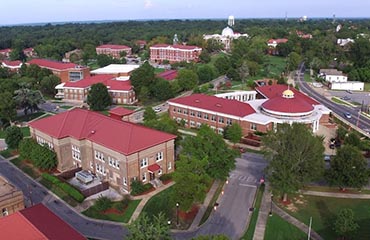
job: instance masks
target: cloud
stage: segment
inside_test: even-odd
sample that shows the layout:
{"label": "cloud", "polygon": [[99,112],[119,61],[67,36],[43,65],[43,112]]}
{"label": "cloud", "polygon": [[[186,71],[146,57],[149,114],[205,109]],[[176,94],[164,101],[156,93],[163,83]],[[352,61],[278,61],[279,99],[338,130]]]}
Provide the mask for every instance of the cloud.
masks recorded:
{"label": "cloud", "polygon": [[144,8],[148,9],[153,7],[153,4],[151,0],[145,0],[144,3]]}

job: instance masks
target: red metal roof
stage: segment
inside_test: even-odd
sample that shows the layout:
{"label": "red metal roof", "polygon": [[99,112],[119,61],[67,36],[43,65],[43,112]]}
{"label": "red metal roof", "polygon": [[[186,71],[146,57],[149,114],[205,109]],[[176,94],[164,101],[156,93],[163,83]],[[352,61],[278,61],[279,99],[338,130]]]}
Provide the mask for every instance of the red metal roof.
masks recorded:
{"label": "red metal roof", "polygon": [[[275,85],[267,85],[259,87],[258,86],[255,90],[264,96],[269,99],[276,97],[281,97],[283,92],[288,89],[288,85],[277,84],[273,84]],[[316,105],[320,104],[315,100],[294,88],[290,88],[294,93],[294,99],[297,100],[301,100],[310,104],[311,105]]]}
{"label": "red metal roof", "polygon": [[73,82],[66,82],[64,86],[64,87],[73,88],[88,88],[92,85],[97,83],[101,83],[105,85],[109,90],[124,91],[128,91],[132,89],[132,86],[130,81],[125,81],[115,80],[113,75],[107,74],[99,74],[101,75],[96,75],[87,77],[81,80]]}
{"label": "red metal roof", "polygon": [[71,68],[78,69],[83,69],[87,68],[85,66],[81,66],[73,63],[68,63],[50,60],[44,59],[33,59],[27,62],[29,64],[34,64],[39,66],[42,68],[46,68],[51,69],[60,70],[73,69]]}
{"label": "red metal roof", "polygon": [[95,47],[97,48],[112,49],[118,49],[116,50],[123,49],[130,49],[130,47],[125,45],[120,45],[108,44],[104,44],[106,45],[102,45]]}
{"label": "red metal roof", "polygon": [[22,62],[18,60],[14,61],[3,60],[2,63],[6,65],[6,66],[15,67],[21,67]]}
{"label": "red metal roof", "polygon": [[12,49],[8,48],[6,49],[0,49],[0,53],[9,53],[13,50]]}
{"label": "red metal roof", "polygon": [[177,78],[178,71],[176,70],[168,70],[166,71],[165,71],[161,73],[157,74],[157,77],[159,77],[169,81],[171,81]]}
{"label": "red metal roof", "polygon": [[243,117],[253,113],[255,113],[254,109],[247,103],[240,102],[240,101],[221,98],[213,96],[210,96],[202,94],[195,94],[188,96],[169,100],[169,103],[175,103],[206,110],[213,111],[213,112],[226,114],[234,116]]}
{"label": "red metal roof", "polygon": [[63,240],[67,238],[70,240],[86,240],[86,238],[84,237],[73,228],[52,212],[42,204],[39,204],[20,211],[0,219],[1,239],[12,240],[47,240],[51,239],[56,240]]}
{"label": "red metal roof", "polygon": [[301,98],[285,98],[282,96],[279,96],[272,98],[263,103],[262,106],[264,109],[276,112],[287,113],[307,113],[313,111],[314,107],[312,105]]}
{"label": "red metal roof", "polygon": [[193,50],[201,48],[197,46],[185,45],[181,45],[177,44],[179,45],[162,44],[156,44],[151,47],[162,48],[171,47],[176,49]]}
{"label": "red metal roof", "polygon": [[157,164],[155,163],[149,166],[148,167],[148,171],[153,173],[154,172],[159,170],[160,168],[161,167]]}
{"label": "red metal roof", "polygon": [[170,134],[152,129],[139,125],[133,123],[116,120],[102,114],[82,109],[75,109],[45,118],[29,123],[29,126],[38,130],[55,138],[60,139],[67,137],[72,137],[79,140],[86,139],[121,153],[128,155],[176,138],[175,135]]}
{"label": "red metal roof", "polygon": [[284,43],[285,43],[289,40],[285,38],[280,38],[282,39],[270,39],[269,38],[268,43],[272,43],[276,42],[277,44]]}
{"label": "red metal roof", "polygon": [[116,107],[112,109],[108,112],[111,114],[113,114],[119,116],[126,116],[131,114],[135,111],[131,110],[121,107]]}

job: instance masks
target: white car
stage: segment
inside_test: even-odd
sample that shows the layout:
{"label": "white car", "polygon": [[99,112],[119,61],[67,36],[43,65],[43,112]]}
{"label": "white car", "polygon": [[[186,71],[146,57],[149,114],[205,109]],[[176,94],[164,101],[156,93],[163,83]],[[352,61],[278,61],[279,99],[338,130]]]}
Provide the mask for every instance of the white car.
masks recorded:
{"label": "white car", "polygon": [[162,110],[161,107],[155,107],[154,110],[156,112],[160,112]]}

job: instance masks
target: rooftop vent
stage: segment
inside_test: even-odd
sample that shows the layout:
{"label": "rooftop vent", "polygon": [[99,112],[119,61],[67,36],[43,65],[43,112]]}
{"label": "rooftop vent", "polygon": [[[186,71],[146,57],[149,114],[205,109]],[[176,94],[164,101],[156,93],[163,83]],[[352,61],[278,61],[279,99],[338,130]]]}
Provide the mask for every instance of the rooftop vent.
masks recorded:
{"label": "rooftop vent", "polygon": [[94,134],[95,132],[95,130],[91,130],[91,134]]}
{"label": "rooftop vent", "polygon": [[217,103],[216,105],[217,107],[221,107],[223,106],[219,103]]}
{"label": "rooftop vent", "polygon": [[198,103],[201,101],[198,99],[196,99],[195,102]]}

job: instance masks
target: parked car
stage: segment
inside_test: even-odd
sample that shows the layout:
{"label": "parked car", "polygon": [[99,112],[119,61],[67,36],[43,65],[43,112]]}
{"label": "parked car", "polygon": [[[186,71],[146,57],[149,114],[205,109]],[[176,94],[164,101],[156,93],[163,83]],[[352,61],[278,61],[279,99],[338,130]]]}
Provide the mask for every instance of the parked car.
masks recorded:
{"label": "parked car", "polygon": [[347,96],[343,96],[345,97],[340,98],[347,101],[351,100],[351,98]]}
{"label": "parked car", "polygon": [[161,107],[155,107],[154,110],[156,112],[160,112],[162,110]]}
{"label": "parked car", "polygon": [[347,119],[351,119],[351,114],[349,112],[345,112],[344,115]]}
{"label": "parked car", "polygon": [[352,94],[352,91],[350,90],[347,90],[345,91],[349,93]]}
{"label": "parked car", "polygon": [[324,161],[330,161],[331,159],[331,155],[324,155]]}

